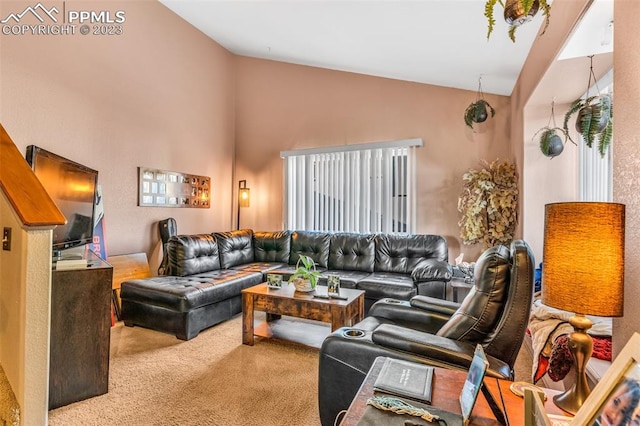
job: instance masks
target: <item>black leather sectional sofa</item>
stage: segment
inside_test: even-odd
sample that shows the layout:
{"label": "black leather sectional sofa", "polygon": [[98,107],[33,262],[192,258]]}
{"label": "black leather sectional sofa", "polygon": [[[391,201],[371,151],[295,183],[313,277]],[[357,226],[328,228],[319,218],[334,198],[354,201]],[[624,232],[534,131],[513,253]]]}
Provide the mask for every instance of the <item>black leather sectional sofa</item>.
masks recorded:
{"label": "black leather sectional sofa", "polygon": [[304,231],[255,232],[249,229],[236,231],[171,237],[165,245],[164,276],[128,281],[121,284],[122,316],[126,326],[136,325],[174,334],[180,339],[189,340],[206,328],[228,319],[242,310],[241,290],[265,281],[267,272],[282,274],[285,280],[294,272],[300,254],[312,257],[323,276],[319,285],[326,284],[326,276],[330,274],[341,276],[341,287],[365,290],[365,311],[377,300],[388,297],[407,301],[416,294],[444,298],[446,283],[451,277],[447,245],[443,237],[435,235],[408,235],[331,233]]}

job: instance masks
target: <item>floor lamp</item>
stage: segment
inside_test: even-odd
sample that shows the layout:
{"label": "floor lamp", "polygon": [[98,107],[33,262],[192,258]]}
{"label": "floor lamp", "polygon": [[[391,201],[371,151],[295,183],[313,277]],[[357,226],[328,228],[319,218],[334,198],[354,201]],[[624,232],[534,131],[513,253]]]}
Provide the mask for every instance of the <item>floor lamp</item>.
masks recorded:
{"label": "floor lamp", "polygon": [[623,315],[625,205],[615,203],[590,202],[548,203],[545,208],[544,243],[542,273],[542,301],[545,305],[576,313],[568,320],[575,330],[569,336],[569,348],[573,356],[576,373],[575,384],[564,393],[554,397],[554,403],[568,413],[575,414],[583,404],[590,392],[586,376],[586,365],[592,353],[593,342],[587,331],[593,324],[586,315],[619,317]]}
{"label": "floor lamp", "polygon": [[240,230],[240,209],[243,207],[249,207],[250,203],[250,189],[246,187],[246,180],[239,180],[238,200],[237,223],[237,229]]}

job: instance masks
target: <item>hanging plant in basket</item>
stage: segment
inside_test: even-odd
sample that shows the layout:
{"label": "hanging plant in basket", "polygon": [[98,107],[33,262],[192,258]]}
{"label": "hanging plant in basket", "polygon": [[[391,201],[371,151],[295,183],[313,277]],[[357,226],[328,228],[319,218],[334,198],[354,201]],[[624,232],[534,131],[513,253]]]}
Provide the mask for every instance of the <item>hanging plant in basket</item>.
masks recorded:
{"label": "hanging plant in basket", "polygon": [[518,191],[515,165],[505,160],[496,160],[490,163],[482,162],[485,168],[478,170],[472,169],[463,174],[464,187],[458,201],[458,210],[462,215],[458,223],[462,240],[465,245],[481,243],[486,248],[499,244],[509,244],[513,239],[514,233],[517,222],[517,215]]}
{"label": "hanging plant in basket", "polygon": [[553,128],[546,127],[539,130],[534,137],[542,131],[539,142],[540,148],[544,156],[552,158],[560,155],[563,151],[566,140],[566,135],[563,129],[555,127]]}
{"label": "hanging plant in basket", "polygon": [[470,104],[466,109],[464,115],[464,120],[466,125],[473,130],[473,125],[474,123],[478,124],[486,121],[489,116],[494,117],[495,113],[495,109],[484,99],[484,95],[481,86],[481,78],[480,76],[476,100],[476,101]]}
{"label": "hanging plant in basket", "polygon": [[591,62],[588,85],[585,99],[581,98],[574,101],[565,115],[563,128],[571,141],[575,143],[571,137],[568,128],[568,124],[573,114],[578,113],[575,124],[575,128],[582,137],[587,146],[591,148],[596,142],[601,157],[605,156],[612,139],[613,127],[613,116],[612,99],[610,95],[601,95],[589,96],[589,90],[591,86],[592,78],[596,86],[596,92],[599,93],[595,76],[593,69],[593,56],[590,56]]}
{"label": "hanging plant in basket", "polygon": [[518,27],[523,24],[530,21],[537,13],[541,9],[545,18],[545,22],[541,36],[545,32],[549,24],[550,16],[550,6],[547,0],[506,0],[506,3],[501,0],[487,0],[485,4],[485,9],[484,14],[488,21],[487,39],[489,39],[495,25],[494,10],[496,4],[499,3],[503,8],[504,12],[503,14],[505,21],[509,26],[508,34],[511,40],[515,43],[515,32]]}
{"label": "hanging plant in basket", "polygon": [[540,129],[534,134],[533,139],[540,134],[539,145],[543,155],[552,158],[558,156],[563,152],[564,146],[568,138],[568,134],[564,129],[557,126],[555,121],[554,106],[554,102],[552,102],[551,114],[547,126]]}

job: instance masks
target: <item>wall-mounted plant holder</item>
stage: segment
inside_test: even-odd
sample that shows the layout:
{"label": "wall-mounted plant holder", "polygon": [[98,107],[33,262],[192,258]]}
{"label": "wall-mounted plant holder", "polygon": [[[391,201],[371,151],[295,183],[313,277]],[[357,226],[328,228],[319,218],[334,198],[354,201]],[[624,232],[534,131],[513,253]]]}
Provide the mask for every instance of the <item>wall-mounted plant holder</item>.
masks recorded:
{"label": "wall-mounted plant holder", "polygon": [[210,199],[211,181],[210,177],[142,167],[138,167],[139,175],[139,189],[138,206],[159,207],[173,207],[210,208]]}

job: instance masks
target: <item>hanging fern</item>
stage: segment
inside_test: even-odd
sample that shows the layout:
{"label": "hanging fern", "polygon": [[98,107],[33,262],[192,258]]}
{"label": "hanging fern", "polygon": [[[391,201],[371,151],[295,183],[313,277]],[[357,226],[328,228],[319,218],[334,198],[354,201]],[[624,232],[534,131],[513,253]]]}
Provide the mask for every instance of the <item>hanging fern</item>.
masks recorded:
{"label": "hanging fern", "polygon": [[[516,30],[520,24],[527,21],[541,9],[545,20],[541,35],[545,33],[550,21],[550,15],[551,7],[548,2],[548,0],[517,0],[519,7],[516,6],[519,13],[517,14],[518,18],[516,23],[511,24],[510,18],[506,21],[510,23],[508,31],[509,38],[515,43],[515,34]],[[484,15],[487,19],[487,39],[489,39],[495,25],[494,12],[494,8],[498,2],[504,10],[505,5],[510,5],[509,0],[506,3],[501,0],[486,0],[484,10]]]}
{"label": "hanging fern", "polygon": [[550,5],[546,2],[548,1],[541,1],[540,4],[545,21],[542,32],[539,34],[542,35],[546,32],[547,27],[549,26],[550,20],[550,9],[551,11]]}
{"label": "hanging fern", "polygon": [[496,3],[499,2],[504,9],[504,5],[502,0],[487,0],[485,4],[484,16],[488,19],[488,26],[487,39],[489,39],[495,25],[495,20],[493,16],[493,11]]}
{"label": "hanging fern", "polygon": [[578,116],[576,122],[576,129],[582,137],[586,145],[590,148],[596,143],[601,156],[605,156],[612,139],[613,115],[612,100],[609,95],[602,95],[598,96],[591,96],[584,99],[577,99],[571,105],[564,118],[563,128],[571,141],[575,143],[569,132],[568,124],[572,115],[578,112]]}
{"label": "hanging fern", "polygon": [[598,147],[601,157],[605,156],[612,139],[613,129],[613,124],[612,120],[610,120],[604,130],[600,135],[599,143]]}
{"label": "hanging fern", "polygon": [[464,119],[465,123],[469,128],[473,129],[473,124],[483,122],[489,117],[495,117],[495,110],[485,99],[481,99],[467,106],[464,115]]}
{"label": "hanging fern", "polygon": [[540,151],[546,156],[552,158],[561,154],[564,148],[564,144],[567,140],[567,136],[563,129],[557,127],[551,128],[547,126],[537,131],[534,135],[533,140],[538,134],[542,133],[539,140]]}

